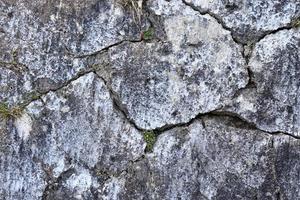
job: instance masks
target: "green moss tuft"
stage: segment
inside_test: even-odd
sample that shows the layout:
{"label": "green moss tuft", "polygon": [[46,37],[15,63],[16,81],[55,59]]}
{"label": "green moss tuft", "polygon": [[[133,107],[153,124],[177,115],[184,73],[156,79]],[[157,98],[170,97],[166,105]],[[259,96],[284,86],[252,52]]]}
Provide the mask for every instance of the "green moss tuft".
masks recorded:
{"label": "green moss tuft", "polygon": [[155,133],[152,131],[146,131],[145,133],[144,131],[143,137],[144,135],[144,139],[147,144],[145,151],[148,152],[152,152],[154,145],[156,141],[156,137],[157,137]]}
{"label": "green moss tuft", "polygon": [[143,39],[145,40],[149,40],[153,39],[154,35],[154,29],[155,28],[151,27],[149,29],[144,32],[143,33]]}

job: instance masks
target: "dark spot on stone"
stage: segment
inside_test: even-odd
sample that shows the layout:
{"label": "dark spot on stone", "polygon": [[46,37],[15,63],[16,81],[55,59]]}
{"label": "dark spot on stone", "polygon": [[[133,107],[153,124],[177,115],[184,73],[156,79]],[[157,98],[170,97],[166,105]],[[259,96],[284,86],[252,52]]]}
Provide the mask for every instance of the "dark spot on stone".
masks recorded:
{"label": "dark spot on stone", "polygon": [[177,110],[173,112],[172,115],[174,117],[176,117],[179,113],[179,111]]}
{"label": "dark spot on stone", "polygon": [[238,9],[239,7],[239,6],[233,3],[231,4],[226,4],[225,7],[229,12],[232,12]]}
{"label": "dark spot on stone", "polygon": [[172,44],[170,43],[164,43],[161,48],[160,51],[162,54],[162,55],[166,55],[164,56],[169,55],[172,53]]}
{"label": "dark spot on stone", "polygon": [[38,78],[34,84],[36,88],[39,93],[44,93],[50,90],[52,90],[56,88],[57,87],[57,83],[56,83],[52,80],[49,78]]}
{"label": "dark spot on stone", "polygon": [[10,12],[6,15],[10,18],[14,17],[13,16],[13,12]]}

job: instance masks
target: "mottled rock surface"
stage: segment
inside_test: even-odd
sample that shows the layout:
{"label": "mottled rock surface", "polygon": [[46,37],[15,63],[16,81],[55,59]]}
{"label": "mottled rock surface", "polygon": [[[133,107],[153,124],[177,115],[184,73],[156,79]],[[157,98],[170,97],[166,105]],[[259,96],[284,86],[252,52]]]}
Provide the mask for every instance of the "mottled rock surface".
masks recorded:
{"label": "mottled rock surface", "polygon": [[[91,196],[93,187],[97,187],[105,178],[105,174],[118,174],[125,170],[130,163],[142,156],[145,145],[141,134],[125,120],[121,113],[115,110],[108,91],[102,80],[93,73],[89,73],[73,82],[66,87],[54,92],[50,92],[41,99],[30,104],[21,118],[15,120],[13,124],[8,121],[6,131],[2,132],[8,137],[3,141],[7,146],[1,152],[1,182],[0,195],[8,199],[40,199],[43,194],[46,199],[59,199],[75,197]],[[47,189],[45,184],[49,185]]]}
{"label": "mottled rock surface", "polygon": [[34,92],[38,92],[43,93],[57,88],[66,81],[74,77],[81,72],[87,71],[88,67],[87,60],[80,57],[92,53],[125,40],[140,40],[140,29],[133,20],[133,15],[119,4],[111,0],[99,0],[54,1],[42,0],[36,1],[14,0],[5,0],[0,2],[0,61],[1,75],[1,85],[0,94],[1,100],[5,98],[12,103],[22,100]]}
{"label": "mottled rock surface", "polygon": [[242,91],[233,102],[231,107],[227,110],[238,113],[241,116],[248,121],[255,123],[260,129],[271,132],[286,132],[295,136],[300,136],[300,95],[299,91],[300,81],[300,30],[292,30],[279,31],[278,33],[267,36],[254,46],[252,55],[249,62],[249,67],[252,72],[251,80],[253,81],[254,87],[248,88]]}
{"label": "mottled rock surface", "polygon": [[58,1],[44,0],[0,0],[0,199],[7,200],[119,200],[147,199],[218,200],[230,199],[237,200],[297,200],[300,196],[300,106],[299,102],[300,72],[300,2],[293,0],[280,1],[182,0],[62,0]]}
{"label": "mottled rock surface", "polygon": [[249,0],[245,1],[241,0],[182,0],[202,13],[210,13],[224,23],[224,26],[232,30],[233,36],[239,41],[243,43],[251,43],[257,41],[261,37],[270,32],[285,27],[290,27],[292,23],[300,17],[300,2],[296,0]]}
{"label": "mottled rock surface", "polygon": [[127,175],[122,176],[117,179],[112,179],[108,185],[114,184],[120,186],[118,197],[122,199],[225,199],[297,199],[300,193],[299,187],[292,184],[300,181],[299,172],[300,145],[299,140],[293,139],[287,136],[273,136],[254,129],[243,123],[239,122],[235,118],[219,117],[206,117],[196,121],[190,125],[185,127],[175,128],[160,135],[152,153],[148,154],[143,161],[138,162],[129,169]]}
{"label": "mottled rock surface", "polygon": [[224,30],[220,24],[213,18],[207,15],[203,16],[178,1],[175,1],[169,4],[157,4],[159,1],[150,5],[150,9],[160,17],[165,30],[166,40],[162,42],[155,42],[125,43],[109,49],[108,54],[110,66],[107,79],[110,84],[113,91],[117,94],[121,104],[125,107],[129,118],[133,120],[137,126],[146,129],[153,129],[180,123],[186,123],[200,113],[205,113],[214,110],[223,106],[238,90],[246,85],[248,81],[247,71],[242,53],[241,47],[233,41],[229,31]]}

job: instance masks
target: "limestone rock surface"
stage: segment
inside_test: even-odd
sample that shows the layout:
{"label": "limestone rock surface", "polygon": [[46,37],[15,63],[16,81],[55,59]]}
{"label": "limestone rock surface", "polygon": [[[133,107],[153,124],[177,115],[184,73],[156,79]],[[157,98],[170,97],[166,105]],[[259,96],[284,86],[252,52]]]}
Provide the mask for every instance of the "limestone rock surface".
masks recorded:
{"label": "limestone rock surface", "polygon": [[205,113],[214,110],[223,106],[238,90],[246,85],[248,81],[248,75],[243,56],[241,47],[233,41],[229,31],[224,30],[220,24],[213,18],[207,15],[203,16],[183,4],[179,1],[173,1],[169,4],[151,4],[150,9],[161,18],[166,36],[166,40],[159,42],[124,43],[115,47],[109,49],[108,53],[109,61],[107,80],[111,87],[118,97],[122,106],[124,106],[129,118],[135,122],[138,127],[145,129],[154,129],[168,126],[180,123],[186,123],[200,113]]}
{"label": "limestone rock surface", "polygon": [[91,54],[124,40],[139,40],[140,36],[140,31],[133,19],[133,15],[119,4],[113,1],[107,0],[99,1],[95,0],[57,1],[40,0],[36,1],[14,0],[15,1],[5,0],[0,2],[0,55],[1,79],[0,98],[15,103],[29,97],[34,92],[43,93],[60,87],[63,83],[81,73],[87,71],[89,64],[82,56]]}
{"label": "limestone rock surface", "polygon": [[141,161],[130,167],[127,175],[122,176],[118,179],[112,179],[107,185],[107,190],[111,191],[111,185],[116,185],[120,187],[118,195],[120,199],[216,199],[293,199],[297,199],[300,192],[299,187],[292,184],[300,181],[299,172],[299,155],[300,147],[299,140],[293,139],[287,136],[272,136],[266,133],[253,129],[233,118],[223,117],[206,117],[201,120],[198,120],[186,127],[175,128],[160,135],[152,153],[147,155],[145,160]]}
{"label": "limestone rock surface", "polygon": [[243,43],[251,43],[256,41],[265,34],[284,27],[288,27],[300,17],[300,2],[296,0],[284,0],[286,1],[278,0],[249,0],[245,1],[241,0],[183,0],[188,4],[203,13],[210,13],[224,23],[224,25],[230,29],[236,39]]}
{"label": "limestone rock surface", "polygon": [[300,198],[300,91],[300,2],[296,0],[206,0],[34,0],[0,0],[0,200],[155,200],[159,199],[184,200],[296,200]]}
{"label": "limestone rock surface", "polygon": [[237,113],[245,119],[255,124],[261,129],[271,132],[285,132],[296,136],[300,136],[300,106],[299,102],[300,94],[299,90],[300,82],[300,29],[296,30],[285,30],[268,36],[255,45],[252,55],[249,62],[249,67],[252,72],[252,77],[253,87],[248,88],[240,92],[233,102],[231,107],[227,110]]}
{"label": "limestone rock surface", "polygon": [[[94,180],[99,176],[99,182],[105,180],[105,174],[118,174],[125,170],[130,163],[142,156],[145,146],[142,136],[137,130],[128,123],[120,113],[115,110],[108,91],[102,80],[93,73],[89,73],[73,82],[66,87],[54,92],[51,92],[29,105],[22,117],[14,121],[12,127],[9,120],[7,123],[8,127],[2,134],[6,134],[6,140],[1,141],[7,145],[1,153],[1,179],[0,196],[5,196],[6,199],[40,199],[43,194],[46,199],[69,198],[73,197],[82,198],[86,195],[90,195],[93,185],[101,184]],[[61,184],[63,189],[59,191]]]}

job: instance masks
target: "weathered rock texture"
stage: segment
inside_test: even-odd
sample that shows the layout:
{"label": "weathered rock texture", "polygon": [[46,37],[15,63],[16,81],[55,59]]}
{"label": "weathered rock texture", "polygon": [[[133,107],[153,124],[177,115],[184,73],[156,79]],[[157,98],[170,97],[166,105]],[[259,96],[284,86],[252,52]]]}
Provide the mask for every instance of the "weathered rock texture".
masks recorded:
{"label": "weathered rock texture", "polygon": [[0,200],[10,200],[121,199],[146,199],[221,200],[225,199],[294,200],[300,197],[300,16],[300,2],[293,0],[282,1],[260,0],[241,1],[201,0],[62,0],[58,1],[42,0],[31,1],[23,0],[0,0]]}

